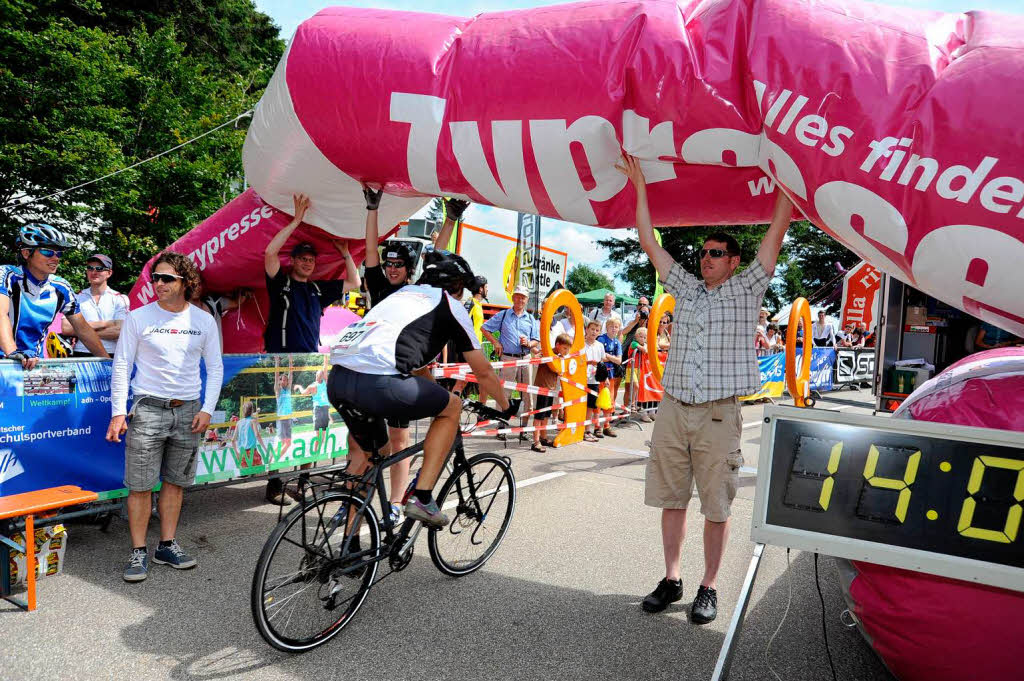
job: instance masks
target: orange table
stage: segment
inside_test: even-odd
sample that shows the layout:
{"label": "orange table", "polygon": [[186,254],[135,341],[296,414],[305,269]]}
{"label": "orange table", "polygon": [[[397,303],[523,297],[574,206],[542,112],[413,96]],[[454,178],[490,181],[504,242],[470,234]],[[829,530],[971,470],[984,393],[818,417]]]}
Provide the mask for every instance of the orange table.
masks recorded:
{"label": "orange table", "polygon": [[[27,591],[25,603],[9,596],[4,596],[5,599],[29,611],[36,610],[36,595],[35,590],[36,574],[34,536],[35,532],[34,523],[35,515],[68,506],[96,501],[98,497],[97,493],[85,490],[75,486],[61,486],[14,495],[0,497],[0,520],[25,517],[24,546],[0,534],[0,542],[18,551],[22,551],[26,557],[26,581]],[[8,574],[4,565],[4,574]],[[4,584],[5,590],[10,585]]]}

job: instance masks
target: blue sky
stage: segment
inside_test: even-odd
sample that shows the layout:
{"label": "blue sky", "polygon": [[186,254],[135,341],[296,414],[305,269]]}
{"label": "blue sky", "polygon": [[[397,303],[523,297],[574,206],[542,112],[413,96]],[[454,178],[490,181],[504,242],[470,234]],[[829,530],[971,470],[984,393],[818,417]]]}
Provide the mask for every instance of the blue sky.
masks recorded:
{"label": "blue sky", "polygon": [[[472,16],[483,12],[519,9],[556,4],[552,2],[524,0],[425,0],[414,5],[408,1],[370,0],[255,0],[256,6],[271,17],[281,28],[282,37],[288,39],[300,23],[325,7],[336,6],[372,7],[385,9],[426,11],[457,16]],[[542,223],[544,245],[570,253],[570,265],[585,263],[603,271],[610,276],[614,274],[608,265],[605,251],[596,244],[597,239],[609,237],[631,238],[632,230],[607,230],[545,218]],[[979,10],[1019,14],[1024,12],[1024,0],[887,0],[879,4],[952,12]],[[516,214],[509,211],[474,204],[467,212],[466,219],[469,223],[509,234],[515,234]],[[621,292],[627,292],[627,285],[616,277],[616,288]]]}

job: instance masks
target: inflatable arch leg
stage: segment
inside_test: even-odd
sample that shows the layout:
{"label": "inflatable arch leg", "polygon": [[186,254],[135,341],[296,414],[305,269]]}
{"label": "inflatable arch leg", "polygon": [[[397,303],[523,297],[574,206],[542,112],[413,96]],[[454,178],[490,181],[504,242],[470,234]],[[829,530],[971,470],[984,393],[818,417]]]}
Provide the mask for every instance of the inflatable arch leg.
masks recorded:
{"label": "inflatable arch leg", "polygon": [[[576,332],[570,351],[570,357],[562,359],[554,359],[550,362],[552,369],[571,383],[562,383],[562,395],[565,402],[580,402],[570,406],[565,408],[565,421],[572,424],[582,424],[586,418],[586,403],[580,401],[586,394],[580,386],[586,386],[587,373],[585,358],[579,356],[583,348],[584,341],[582,309],[575,296],[567,289],[561,289],[547,298],[542,308],[540,340],[543,356],[554,357],[549,330],[550,330],[555,312],[564,305],[573,316]],[[562,430],[553,440],[556,448],[582,441],[584,430],[583,425],[578,425]]]}
{"label": "inflatable arch leg", "polygon": [[[795,407],[814,407],[814,401],[810,396],[810,370],[812,362],[813,342],[811,336],[811,315],[809,303],[806,299],[801,297],[795,300],[791,309],[787,331],[785,368],[787,388],[794,400]],[[802,359],[798,376],[797,371],[796,354],[797,328],[801,319],[803,323],[803,336]]]}

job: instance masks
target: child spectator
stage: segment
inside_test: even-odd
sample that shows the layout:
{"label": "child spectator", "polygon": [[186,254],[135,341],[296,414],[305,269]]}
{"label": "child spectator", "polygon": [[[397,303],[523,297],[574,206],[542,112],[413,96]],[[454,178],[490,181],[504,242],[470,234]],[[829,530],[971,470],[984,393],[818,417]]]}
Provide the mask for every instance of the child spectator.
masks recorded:
{"label": "child spectator", "polygon": [[[636,368],[638,359],[640,355],[645,355],[648,351],[647,342],[648,332],[646,327],[642,327],[637,330],[628,350],[628,356],[630,363],[627,375],[633,386],[634,394],[639,394],[639,381],[643,380]],[[644,422],[652,422],[653,420],[647,410],[653,407],[652,403],[646,402],[638,402],[639,419]]]}
{"label": "child spectator", "polygon": [[[540,453],[545,453],[547,446],[553,446],[553,441],[547,437],[545,429],[550,413],[541,411],[534,418],[536,429],[534,433],[534,440],[531,450]],[[544,363],[538,367],[533,385],[543,388],[557,390],[559,386],[558,374],[550,364]],[[555,356],[565,357],[571,348],[572,340],[568,335],[563,333],[556,336],[553,352]],[[551,395],[538,395],[536,401],[537,410],[551,409],[555,398]]]}
{"label": "child spectator", "polygon": [[619,337],[621,326],[621,320],[616,316],[612,316],[605,322],[605,333],[599,336],[597,340],[602,344],[605,350],[604,362],[608,375],[610,398],[611,406],[605,413],[606,419],[603,430],[603,434],[610,437],[617,437],[616,433],[610,427],[610,418],[614,412],[615,404],[619,383],[621,379],[622,346]]}
{"label": "child spectator", "polygon": [[263,465],[261,451],[265,449],[257,419],[254,415],[256,410],[255,401],[247,401],[242,410],[243,417],[236,422],[231,444],[236,444],[240,455],[238,459],[240,468]]}
{"label": "child spectator", "polygon": [[584,342],[584,352],[587,363],[587,386],[588,390],[586,420],[585,441],[593,442],[603,436],[600,429],[593,429],[597,418],[596,411],[596,404],[599,387],[599,382],[596,375],[598,366],[603,366],[606,353],[603,344],[597,340],[602,325],[600,321],[592,319],[586,324]]}

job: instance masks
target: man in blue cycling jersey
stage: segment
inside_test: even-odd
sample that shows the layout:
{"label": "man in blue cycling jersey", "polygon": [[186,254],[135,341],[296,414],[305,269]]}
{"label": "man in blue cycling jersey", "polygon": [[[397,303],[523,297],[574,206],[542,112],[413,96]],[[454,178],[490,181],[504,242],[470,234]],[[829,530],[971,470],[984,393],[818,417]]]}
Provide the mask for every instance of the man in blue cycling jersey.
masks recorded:
{"label": "man in blue cycling jersey", "polygon": [[406,285],[375,305],[363,319],[350,325],[330,353],[333,366],[328,378],[327,396],[350,429],[349,470],[358,475],[367,467],[367,452],[382,449],[388,442],[387,420],[433,418],[424,442],[424,460],[413,495],[405,506],[406,517],[439,527],[448,523],[431,493],[459,427],[461,400],[434,382],[422,368],[434,360],[449,341],[467,361],[481,388],[494,396],[502,410],[510,407],[495,373],[482,353],[469,316],[458,298],[475,277],[462,257],[442,251],[429,250],[424,257],[424,271],[416,285]]}
{"label": "man in blue cycling jersey", "polygon": [[55,274],[64,250],[70,246],[66,236],[59,230],[49,225],[39,223],[22,226],[16,241],[16,248],[21,265],[0,265],[0,351],[5,358],[19,360],[25,369],[33,369],[41,356],[48,329],[58,313],[63,313],[71,324],[77,336],[96,357],[110,358],[98,336],[79,311],[75,293],[68,281]]}

